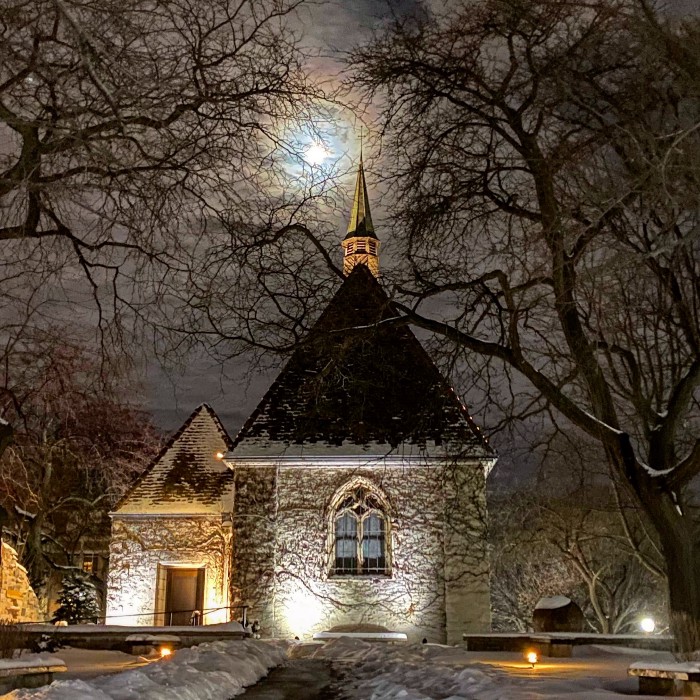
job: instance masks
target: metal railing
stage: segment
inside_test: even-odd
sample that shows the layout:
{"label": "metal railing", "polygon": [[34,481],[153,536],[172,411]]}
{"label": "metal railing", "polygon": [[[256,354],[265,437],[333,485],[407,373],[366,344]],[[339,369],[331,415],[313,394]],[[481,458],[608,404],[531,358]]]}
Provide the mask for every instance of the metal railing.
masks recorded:
{"label": "metal railing", "polygon": [[[222,610],[226,610],[230,612],[229,620],[236,620],[235,611],[241,611],[241,618],[238,620],[245,628],[248,624],[248,605],[235,605],[233,606],[222,606],[214,608],[175,610],[158,610],[151,612],[142,612],[125,615],[113,615],[109,617],[116,617],[122,620],[126,618],[153,618],[153,626],[168,626],[172,626],[173,615],[185,613],[189,613],[189,626],[204,626],[206,616]],[[102,616],[96,619],[96,624],[107,624],[107,616]],[[43,620],[26,624],[52,624],[54,620]],[[163,621],[160,625],[155,622],[160,616]],[[166,619],[169,622],[165,624]]]}

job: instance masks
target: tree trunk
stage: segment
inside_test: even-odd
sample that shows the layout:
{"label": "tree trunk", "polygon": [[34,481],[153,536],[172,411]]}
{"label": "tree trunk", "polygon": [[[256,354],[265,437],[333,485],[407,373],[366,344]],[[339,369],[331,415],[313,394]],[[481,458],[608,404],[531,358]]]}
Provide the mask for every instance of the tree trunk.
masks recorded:
{"label": "tree trunk", "polygon": [[675,523],[676,527],[665,529],[660,522],[658,528],[668,573],[668,580],[671,630],[675,639],[675,650],[684,653],[689,653],[700,649],[700,544],[697,540],[691,523],[681,523],[682,527]]}
{"label": "tree trunk", "polygon": [[676,651],[687,654],[700,649],[700,540],[697,535],[693,517],[682,510],[677,502],[674,493],[666,489],[659,488],[661,484],[646,479],[644,485],[637,482],[639,501],[648,515],[658,534],[666,567],[669,596],[669,614],[671,631],[674,637],[674,646]]}
{"label": "tree trunk", "polygon": [[651,475],[637,462],[628,436],[621,435],[617,450],[611,454],[626,480],[632,488],[641,506],[658,534],[665,563],[668,583],[670,628],[674,638],[674,647],[677,652],[687,654],[700,649],[700,543],[693,516],[682,509],[677,493],[661,477]]}

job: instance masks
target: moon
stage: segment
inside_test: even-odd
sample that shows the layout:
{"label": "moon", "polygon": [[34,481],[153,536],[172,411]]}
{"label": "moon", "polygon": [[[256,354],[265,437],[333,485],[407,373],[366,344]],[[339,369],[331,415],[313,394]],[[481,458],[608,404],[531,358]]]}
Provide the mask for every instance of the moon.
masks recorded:
{"label": "moon", "polygon": [[324,160],[330,156],[330,153],[325,149],[323,145],[316,143],[308,147],[305,153],[305,159],[307,163],[313,166],[322,164]]}

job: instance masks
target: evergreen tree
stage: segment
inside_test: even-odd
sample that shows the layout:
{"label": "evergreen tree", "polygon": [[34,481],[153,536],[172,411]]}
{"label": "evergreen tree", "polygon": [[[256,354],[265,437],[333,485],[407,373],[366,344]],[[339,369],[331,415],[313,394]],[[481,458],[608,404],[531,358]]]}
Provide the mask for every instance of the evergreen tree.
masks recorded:
{"label": "evergreen tree", "polygon": [[60,607],[56,610],[53,621],[65,621],[70,624],[91,623],[95,623],[100,615],[100,609],[97,590],[95,586],[88,578],[77,573],[72,573],[64,578],[61,593],[58,600]]}

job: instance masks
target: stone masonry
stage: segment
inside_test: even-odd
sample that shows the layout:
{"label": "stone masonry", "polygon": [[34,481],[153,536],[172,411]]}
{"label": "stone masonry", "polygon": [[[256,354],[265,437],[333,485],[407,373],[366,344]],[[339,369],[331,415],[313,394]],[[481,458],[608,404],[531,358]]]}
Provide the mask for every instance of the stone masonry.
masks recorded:
{"label": "stone masonry", "polygon": [[38,600],[29,582],[26,569],[19,563],[17,552],[10,546],[2,542],[0,577],[0,620],[16,622],[34,622],[42,619]]}
{"label": "stone masonry", "polygon": [[[303,638],[338,625],[366,623],[406,632],[413,641],[458,642],[463,632],[488,629],[489,621],[487,552],[485,546],[485,504],[483,498],[483,470],[478,463],[460,465],[456,470],[468,475],[456,490],[454,468],[430,465],[347,469],[262,466],[236,468],[236,505],[234,519],[234,597],[251,606],[250,615],[259,618],[265,635]],[[390,504],[388,537],[392,572],[387,576],[329,576],[332,553],[330,502],[339,489],[358,476],[376,484]],[[446,621],[447,604],[452,621]],[[449,549],[449,564],[444,562]]]}
{"label": "stone masonry", "polygon": [[113,516],[108,587],[108,600],[109,622],[130,625],[145,625],[162,624],[166,622],[153,614],[163,609],[163,603],[157,599],[164,594],[159,588],[159,566],[178,566],[205,567],[206,572],[204,608],[210,611],[205,617],[205,623],[228,621],[229,568],[231,544],[231,526],[220,517],[159,517],[129,518]]}

